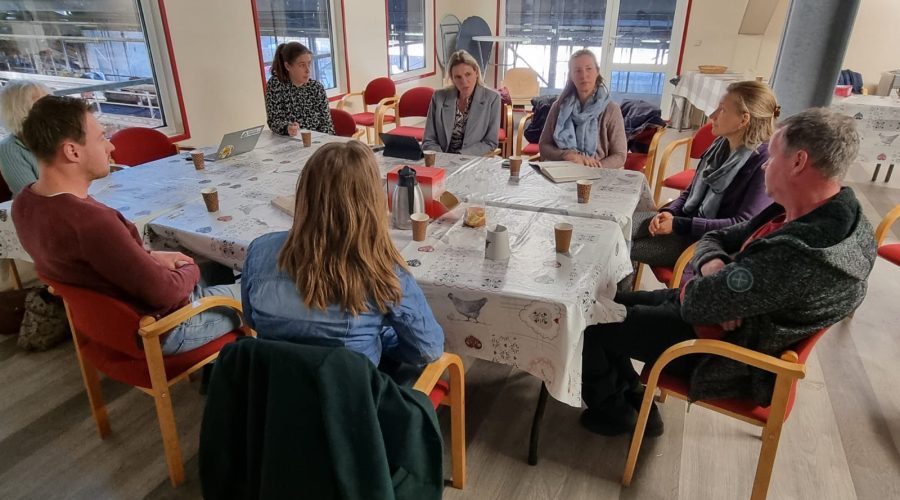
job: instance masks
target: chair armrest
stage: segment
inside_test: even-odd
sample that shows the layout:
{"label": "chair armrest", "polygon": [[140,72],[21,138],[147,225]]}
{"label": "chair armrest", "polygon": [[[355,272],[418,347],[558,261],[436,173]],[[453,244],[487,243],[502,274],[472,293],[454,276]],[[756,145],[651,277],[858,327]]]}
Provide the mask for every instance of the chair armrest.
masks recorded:
{"label": "chair armrest", "polygon": [[664,150],[658,166],[654,190],[654,200],[655,204],[659,205],[659,197],[667,169],[667,165],[672,154],[677,148],[683,145],[689,148],[693,138],[689,137],[674,141],[667,146]]}
{"label": "chair armrest", "polygon": [[655,173],[656,155],[658,150],[658,146],[662,136],[664,135],[667,129],[663,126],[659,126],[651,140],[648,148],[647,163],[645,166],[645,174],[649,185],[653,180],[653,174]]}
{"label": "chair armrest", "polygon": [[517,128],[516,141],[516,155],[521,156],[523,147],[524,137],[524,132],[526,124],[533,116],[533,112],[527,112],[520,120]]}
{"label": "chair armrest", "polygon": [[890,228],[900,217],[900,204],[891,209],[879,224],[875,232],[876,244],[880,247],[884,242],[887,236],[887,234]]}
{"label": "chair armrest", "polygon": [[[139,333],[143,338],[157,337],[171,330],[188,319],[202,312],[215,307],[227,307],[237,312],[243,325],[244,321],[241,303],[233,298],[218,296],[210,296],[188,304],[164,317],[157,320],[151,316],[141,317]],[[249,335],[255,336],[255,332],[246,326],[242,326]]]}
{"label": "chair armrest", "polygon": [[[464,372],[462,361],[458,355],[445,352],[439,359],[432,363],[428,364],[414,385],[413,389],[428,394],[432,391],[444,372],[449,369],[459,370],[460,373]],[[455,389],[451,386],[451,390]]]}
{"label": "chair armrest", "polygon": [[792,351],[785,351],[780,359],[724,341],[709,339],[697,339],[684,341],[669,347],[657,360],[652,367],[648,384],[652,380],[654,387],[662,370],[673,360],[686,355],[695,354],[713,354],[737,361],[758,368],[777,375],[785,375],[792,378],[801,379],[805,377],[805,365],[796,362],[799,357]]}
{"label": "chair armrest", "polygon": [[679,257],[674,266],[672,278],[668,286],[670,288],[677,288],[679,287],[684,270],[693,257],[697,248],[698,242],[695,242],[685,249]]}
{"label": "chair armrest", "polygon": [[395,123],[399,127],[399,119],[395,118],[397,113],[396,108],[399,101],[399,98],[395,96],[382,99],[378,104],[375,111],[375,144],[381,144],[380,134],[383,132],[384,116],[388,109],[394,109]]}
{"label": "chair armrest", "polygon": [[337,105],[337,109],[343,110],[347,100],[354,96],[362,96],[365,94],[362,92],[353,92],[345,94],[338,102]]}

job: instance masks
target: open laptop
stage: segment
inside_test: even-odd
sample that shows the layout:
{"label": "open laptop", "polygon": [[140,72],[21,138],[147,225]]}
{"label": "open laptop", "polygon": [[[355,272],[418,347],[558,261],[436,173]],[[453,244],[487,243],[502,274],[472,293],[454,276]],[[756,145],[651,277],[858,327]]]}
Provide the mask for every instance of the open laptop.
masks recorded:
{"label": "open laptop", "polygon": [[396,135],[381,132],[380,136],[384,146],[383,155],[386,156],[407,159],[413,161],[417,161],[423,158],[424,154],[418,141],[414,138],[406,136]]}
{"label": "open laptop", "polygon": [[255,148],[262,131],[264,127],[262,125],[229,133],[224,136],[216,152],[209,154],[204,157],[206,161],[214,161],[227,158],[251,151]]}

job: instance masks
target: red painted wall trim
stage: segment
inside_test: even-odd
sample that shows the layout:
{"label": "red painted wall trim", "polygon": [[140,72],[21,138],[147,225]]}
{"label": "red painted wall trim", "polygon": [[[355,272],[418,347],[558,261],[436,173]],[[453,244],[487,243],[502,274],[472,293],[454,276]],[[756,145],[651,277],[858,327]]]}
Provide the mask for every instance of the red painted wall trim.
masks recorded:
{"label": "red painted wall trim", "polygon": [[[259,56],[260,70],[263,90],[266,91],[268,77],[265,73],[265,66],[262,48],[260,44],[261,33],[257,5],[256,0],[251,0],[251,5],[256,36],[256,42]],[[350,92],[350,78],[347,42],[346,19],[344,7],[344,0],[341,0],[340,4],[341,12],[341,21],[343,37],[343,46],[345,74],[347,91]]]}
{"label": "red painted wall trim", "polygon": [[676,75],[680,75],[681,73],[683,59],[686,42],[692,4],[692,0],[688,0],[682,38],[681,45],[676,73]]}
{"label": "red painted wall trim", "polygon": [[251,7],[256,37],[256,44],[258,51],[259,57],[260,71],[262,83],[264,94],[267,87],[267,77],[265,73],[265,67],[261,44],[261,33],[256,0],[251,0]]}
{"label": "red painted wall trim", "polygon": [[349,36],[346,27],[346,13],[344,4],[344,0],[341,0],[340,4],[341,12],[341,21],[343,40],[344,63],[345,71],[345,77],[347,93],[353,92],[350,81],[350,67],[348,51],[348,44]]}
{"label": "red painted wall trim", "polygon": [[[494,76],[494,88],[498,88],[499,58],[499,51],[502,44],[497,43],[497,49],[494,54],[495,73]],[[501,3],[500,0],[497,0],[496,4],[495,33],[496,36],[500,36],[500,21],[499,23]]]}
{"label": "red painted wall trim", "polygon": [[171,141],[176,142],[188,139],[191,137],[186,111],[177,68],[174,50],[169,29],[164,0],[158,0],[160,16],[163,27],[164,36],[173,78],[183,129],[183,133],[170,137]]}
{"label": "red painted wall trim", "polygon": [[[398,79],[394,76],[390,75],[390,55],[388,50],[386,60],[387,65],[385,73],[393,80],[395,84],[401,84],[411,81],[433,77],[436,73],[436,11],[436,0],[432,0],[432,27],[433,39],[432,62],[433,71],[424,74]],[[388,0],[385,0],[385,22],[386,48],[388,47],[390,34],[389,33],[389,17]]]}

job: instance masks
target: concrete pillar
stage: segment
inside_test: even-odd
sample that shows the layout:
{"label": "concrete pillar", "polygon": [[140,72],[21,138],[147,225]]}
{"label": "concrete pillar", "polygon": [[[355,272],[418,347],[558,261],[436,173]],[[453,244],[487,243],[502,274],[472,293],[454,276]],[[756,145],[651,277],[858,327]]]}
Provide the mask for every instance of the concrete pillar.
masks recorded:
{"label": "concrete pillar", "polygon": [[835,84],[841,68],[859,5],[861,0],[791,0],[784,30],[772,80],[772,87],[782,108],[782,117],[790,116],[811,107],[826,107],[830,105]]}

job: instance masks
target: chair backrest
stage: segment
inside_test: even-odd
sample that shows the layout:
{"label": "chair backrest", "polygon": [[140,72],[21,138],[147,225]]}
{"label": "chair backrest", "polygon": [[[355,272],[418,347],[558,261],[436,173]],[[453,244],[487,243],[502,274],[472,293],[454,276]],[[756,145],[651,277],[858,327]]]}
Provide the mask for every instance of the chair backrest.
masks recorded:
{"label": "chair backrest", "polygon": [[117,163],[131,166],[135,166],[177,154],[178,150],[165,134],[153,129],[141,127],[124,128],[115,133],[110,139],[116,149],[112,153],[113,160]]}
{"label": "chair backrest", "polygon": [[699,128],[692,138],[690,153],[690,157],[693,159],[699,159],[705,151],[706,151],[716,138],[716,136],[711,133],[712,123],[707,123]]}
{"label": "chair backrest", "polygon": [[121,358],[129,358],[137,360],[146,359],[143,350],[139,347],[140,343],[138,333],[140,317],[131,307],[116,299],[87,289],[59,283],[41,276],[41,280],[49,284],[57,295],[61,296],[66,304],[74,332],[79,341],[92,345],[90,350],[82,350],[82,354],[88,356],[94,364],[101,368],[108,363],[109,359],[97,359],[102,357]]}
{"label": "chair backrest", "polygon": [[432,87],[415,87],[403,93],[400,98],[397,108],[398,117],[427,117],[428,110],[434,91]]}
{"label": "chair backrest", "polygon": [[396,87],[394,82],[391,78],[385,77],[381,77],[373,80],[368,83],[363,93],[364,104],[378,104],[383,98],[392,97],[396,95]]}
{"label": "chair backrest", "polygon": [[512,99],[519,99],[529,98],[539,95],[540,90],[539,83],[539,76],[535,71],[529,68],[511,68],[506,71],[503,79],[502,86],[506,86]]}
{"label": "chair backrest", "polygon": [[330,108],[330,112],[336,135],[346,137],[352,137],[357,131],[356,124],[352,115],[346,111],[333,108]]}

